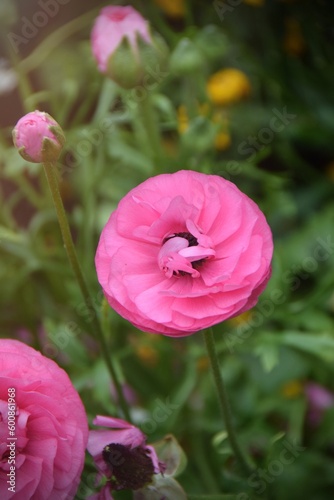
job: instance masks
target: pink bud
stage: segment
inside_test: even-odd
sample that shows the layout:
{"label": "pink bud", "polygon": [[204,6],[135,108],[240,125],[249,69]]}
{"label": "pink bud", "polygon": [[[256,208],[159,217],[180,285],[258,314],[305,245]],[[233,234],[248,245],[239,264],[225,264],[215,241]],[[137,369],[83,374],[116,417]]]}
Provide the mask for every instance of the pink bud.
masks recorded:
{"label": "pink bud", "polygon": [[57,122],[47,113],[36,110],[22,117],[17,123],[13,131],[13,141],[21,156],[26,160],[33,163],[50,162],[55,161],[58,159],[65,141],[65,137],[61,128]]}
{"label": "pink bud", "polygon": [[123,40],[125,37],[135,53],[138,52],[137,43],[137,36],[141,37],[146,43],[151,43],[151,38],[148,23],[132,6],[109,6],[102,9],[95,22],[92,32],[92,48],[93,54],[97,61],[99,70],[104,73],[107,71],[109,57],[114,53]]}

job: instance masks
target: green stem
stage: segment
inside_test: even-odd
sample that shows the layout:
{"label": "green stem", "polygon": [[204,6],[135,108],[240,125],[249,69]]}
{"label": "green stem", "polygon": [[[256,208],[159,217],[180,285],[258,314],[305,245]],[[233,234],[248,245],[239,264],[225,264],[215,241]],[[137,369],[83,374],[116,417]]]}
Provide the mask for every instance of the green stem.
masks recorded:
{"label": "green stem", "polygon": [[[51,162],[45,162],[43,166],[52,196],[67,255],[83,296],[86,306],[91,309],[93,302],[79,263],[73,241],[64,207],[60,193],[56,173],[56,165]],[[108,354],[108,347],[95,311],[93,318],[93,329],[99,340],[102,353],[116,389],[120,406],[126,419],[131,422],[129,411],[118,377],[111,358]]]}
{"label": "green stem", "polygon": [[211,366],[211,368],[215,383],[223,417],[230,444],[233,451],[239,463],[240,467],[245,475],[248,476],[254,472],[254,471],[248,460],[244,454],[239,444],[232,422],[232,416],[225,386],[219,365],[219,362],[215,346],[214,337],[212,329],[204,330],[204,337]]}
{"label": "green stem", "polygon": [[12,65],[16,72],[18,77],[18,86],[21,99],[22,103],[25,113],[31,112],[34,109],[29,101],[30,96],[33,94],[33,90],[30,81],[26,72],[21,68],[19,59],[16,53],[12,50],[8,50],[9,56],[11,60]]}
{"label": "green stem", "polygon": [[138,102],[139,117],[141,121],[146,134],[147,142],[150,146],[151,156],[155,166],[157,167],[159,163],[159,160],[162,160],[164,156],[162,151],[160,134],[159,125],[154,108],[152,102],[150,91],[148,91],[146,96]]}

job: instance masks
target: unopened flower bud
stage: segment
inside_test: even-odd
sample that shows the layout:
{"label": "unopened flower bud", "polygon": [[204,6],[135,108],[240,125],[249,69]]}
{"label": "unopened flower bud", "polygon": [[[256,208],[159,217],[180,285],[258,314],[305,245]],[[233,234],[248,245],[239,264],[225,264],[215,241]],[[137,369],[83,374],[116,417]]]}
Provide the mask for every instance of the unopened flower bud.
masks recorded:
{"label": "unopened flower bud", "polygon": [[20,154],[26,161],[36,163],[57,161],[62,150],[65,140],[64,134],[58,123],[47,113],[36,110],[27,114],[20,119],[13,130],[13,141]]}
{"label": "unopened flower bud", "polygon": [[122,87],[129,89],[142,83],[145,75],[151,70],[155,71],[157,67],[164,65],[167,58],[168,50],[166,44],[160,37],[151,34],[148,23],[132,6],[110,6],[102,9],[95,22],[92,32],[92,50],[100,71],[105,74]]}

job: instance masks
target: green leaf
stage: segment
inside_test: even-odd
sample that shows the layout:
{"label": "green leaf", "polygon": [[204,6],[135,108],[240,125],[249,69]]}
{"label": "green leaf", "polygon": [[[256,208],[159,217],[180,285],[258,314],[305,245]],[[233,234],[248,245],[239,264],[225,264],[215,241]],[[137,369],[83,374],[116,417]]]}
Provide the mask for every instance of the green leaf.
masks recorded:
{"label": "green leaf", "polygon": [[134,500],[162,500],[166,499],[181,500],[187,500],[187,495],[177,481],[170,477],[164,477],[161,475],[155,475],[154,478],[153,483],[145,488],[134,492],[133,496]]}
{"label": "green leaf", "polygon": [[329,334],[325,334],[313,335],[304,333],[294,332],[287,332],[281,336],[282,344],[293,347],[306,352],[314,355],[318,357],[327,362],[334,362],[334,339]]}
{"label": "green leaf", "polygon": [[185,454],[174,436],[170,434],[166,436],[161,440],[157,442],[152,445],[156,451],[160,461],[166,465],[166,469],[164,472],[164,476],[176,476],[181,474],[185,468],[187,463],[187,459]]}
{"label": "green leaf", "polygon": [[271,372],[274,367],[279,363],[279,350],[277,346],[273,344],[259,344],[255,349],[255,353],[259,356],[263,369],[267,373]]}

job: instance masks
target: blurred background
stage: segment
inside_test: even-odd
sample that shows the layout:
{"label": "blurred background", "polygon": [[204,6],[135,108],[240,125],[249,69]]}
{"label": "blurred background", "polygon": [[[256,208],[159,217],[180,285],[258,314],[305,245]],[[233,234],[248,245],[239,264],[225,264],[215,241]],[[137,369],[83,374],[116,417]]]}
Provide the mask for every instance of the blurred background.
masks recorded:
{"label": "blurred background", "polygon": [[[90,31],[100,9],[111,2],[68,0],[0,0],[0,153],[0,264],[1,336],[17,338],[36,347],[67,370],[80,393],[90,416],[116,413],[116,401],[90,325],[90,311],[84,306],[65,257],[53,208],[40,165],[27,164],[12,147],[11,130],[19,118],[31,108],[49,112],[63,127],[68,142],[59,163],[60,188],[69,216],[80,259],[98,309],[103,301],[94,269],[94,255],[100,231],[121,197],[148,176],[188,168],[228,178],[261,206],[273,231],[275,244],[272,279],[254,310],[214,328],[241,442],[252,454],[262,471],[262,490],[255,489],[250,480],[241,486],[234,474],[234,465],[221,423],[201,336],[175,340],[139,332],[111,311],[101,311],[109,325],[109,342],[122,378],[134,395],[134,418],[153,441],[170,432],[176,436],[188,456],[188,466],[178,480],[188,493],[245,493],[241,500],[257,495],[275,499],[331,499],[334,491],[334,91],[334,2],[326,0],[129,1],[165,40],[170,50],[169,67],[155,69],[156,85],[125,94],[98,72],[90,49]],[[143,97],[152,99],[164,154],[157,161],[142,137],[139,107]],[[162,422],[149,424],[154,408],[168,397],[178,407]],[[94,470],[88,458],[81,492],[90,492],[85,476]],[[289,449],[289,463],[282,462],[282,450]]]}

